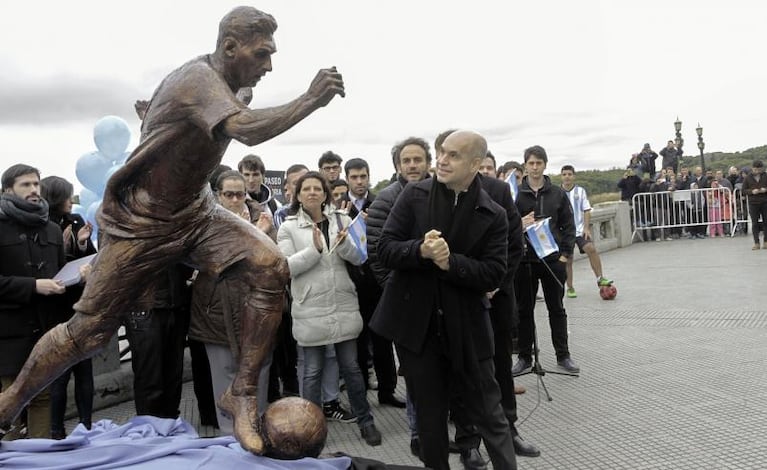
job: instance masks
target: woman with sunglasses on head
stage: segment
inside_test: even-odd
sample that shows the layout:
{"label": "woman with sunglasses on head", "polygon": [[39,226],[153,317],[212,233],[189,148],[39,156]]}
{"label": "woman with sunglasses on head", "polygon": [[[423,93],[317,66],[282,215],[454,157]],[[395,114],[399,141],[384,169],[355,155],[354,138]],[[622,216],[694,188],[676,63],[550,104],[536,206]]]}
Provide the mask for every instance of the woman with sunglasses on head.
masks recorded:
{"label": "woman with sunglasses on head", "polygon": [[[204,344],[209,363],[214,397],[220,398],[232,382],[238,370],[240,347],[239,343],[240,333],[239,305],[242,297],[237,290],[231,287],[226,277],[214,277],[202,271],[193,276],[191,316],[188,336],[190,340],[198,341]],[[222,171],[217,178],[215,187],[218,203],[238,218],[253,224],[275,240],[276,233],[271,214],[261,211],[261,206],[254,201],[249,203],[244,175],[234,170]],[[266,357],[260,372],[257,391],[258,399],[258,408],[261,413],[266,410],[269,375],[272,358],[271,354]],[[223,414],[217,406],[216,412],[219,428],[223,434],[232,434],[234,430],[231,418]]]}

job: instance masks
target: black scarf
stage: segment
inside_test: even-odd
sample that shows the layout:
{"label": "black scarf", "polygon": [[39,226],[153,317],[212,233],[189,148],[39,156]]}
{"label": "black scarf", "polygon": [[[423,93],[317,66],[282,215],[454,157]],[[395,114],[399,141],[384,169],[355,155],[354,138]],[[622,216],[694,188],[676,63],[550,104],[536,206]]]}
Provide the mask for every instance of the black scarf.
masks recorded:
{"label": "black scarf", "polygon": [[[451,252],[464,253],[470,248],[471,240],[466,240],[462,233],[471,223],[481,189],[479,178],[475,177],[468,190],[459,194],[456,200],[456,193],[433,177],[429,200],[428,226],[442,232],[442,236],[447,242]],[[474,386],[479,385],[479,363],[471,334],[469,313],[450,309],[445,311],[440,292],[451,288],[443,285],[438,276],[435,280],[437,288],[436,298],[437,308],[443,311],[443,315],[437,317],[441,320],[447,337],[447,347],[451,361],[452,370],[456,377],[463,378],[467,385]]]}
{"label": "black scarf", "polygon": [[0,220],[12,220],[23,226],[30,227],[34,227],[45,226],[49,220],[49,207],[47,201],[41,198],[40,203],[31,203],[11,193],[3,193],[0,197]]}

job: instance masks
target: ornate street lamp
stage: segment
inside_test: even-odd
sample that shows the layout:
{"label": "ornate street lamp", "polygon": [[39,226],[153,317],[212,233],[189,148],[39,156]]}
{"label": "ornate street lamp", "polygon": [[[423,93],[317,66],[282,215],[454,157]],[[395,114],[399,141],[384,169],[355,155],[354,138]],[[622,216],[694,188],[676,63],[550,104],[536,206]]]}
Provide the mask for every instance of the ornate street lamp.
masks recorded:
{"label": "ornate street lamp", "polygon": [[674,124],[676,135],[675,142],[677,149],[679,149],[683,147],[684,141],[681,135],[682,122],[680,121],[678,117]]}
{"label": "ornate street lamp", "polygon": [[704,156],[704,152],[705,144],[702,137],[703,133],[703,129],[698,122],[698,127],[696,128],[696,132],[698,137],[698,141],[697,145],[700,151],[701,161],[701,166],[704,175],[706,171]]}

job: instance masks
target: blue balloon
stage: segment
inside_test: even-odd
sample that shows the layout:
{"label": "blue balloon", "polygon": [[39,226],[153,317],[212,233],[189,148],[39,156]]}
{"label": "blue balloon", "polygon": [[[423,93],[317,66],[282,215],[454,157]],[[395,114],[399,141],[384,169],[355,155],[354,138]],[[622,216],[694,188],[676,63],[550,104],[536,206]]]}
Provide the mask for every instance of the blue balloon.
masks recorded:
{"label": "blue balloon", "polygon": [[103,193],[106,181],[105,175],[112,165],[111,161],[98,151],[92,151],[83,155],[77,160],[75,172],[80,183],[85,187],[100,197]]}
{"label": "blue balloon", "polygon": [[118,164],[122,163],[124,164],[127,159],[132,153],[132,151],[125,151],[122,156],[116,159],[115,163]]}
{"label": "blue balloon", "polygon": [[105,116],[98,121],[94,128],[94,141],[98,150],[110,160],[110,163],[117,160],[122,157],[130,141],[131,134],[128,125],[125,120],[116,116]]}
{"label": "blue balloon", "polygon": [[85,218],[87,222],[90,222],[93,226],[95,231],[98,226],[96,219],[96,214],[103,200],[99,199],[91,204],[88,208],[86,212]]}
{"label": "blue balloon", "polygon": [[87,188],[83,188],[79,194],[79,198],[80,204],[83,208],[83,215],[87,208],[94,202],[100,199],[100,196],[95,193]]}

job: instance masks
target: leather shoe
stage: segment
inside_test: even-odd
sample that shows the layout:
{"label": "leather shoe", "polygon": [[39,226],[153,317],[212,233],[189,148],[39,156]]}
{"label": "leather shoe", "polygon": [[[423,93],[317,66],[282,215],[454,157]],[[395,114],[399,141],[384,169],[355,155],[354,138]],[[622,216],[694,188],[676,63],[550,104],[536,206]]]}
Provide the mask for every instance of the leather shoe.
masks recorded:
{"label": "leather shoe", "polygon": [[574,373],[575,374],[580,373],[580,369],[574,361],[569,357],[567,357],[557,362],[558,366],[566,371],[570,373]]}
{"label": "leather shoe", "polygon": [[382,438],[381,434],[373,423],[365,425],[361,430],[361,434],[366,443],[371,446],[379,446],[382,442]]}
{"label": "leather shoe", "polygon": [[516,395],[520,395],[526,393],[526,389],[524,386],[520,385],[515,385],[514,388],[514,394]]}
{"label": "leather shoe", "polygon": [[513,435],[513,445],[516,455],[524,456],[529,457],[540,457],[540,450],[532,444],[525,441],[518,435]]}
{"label": "leather shoe", "polygon": [[397,408],[406,408],[406,403],[402,400],[399,399],[392,394],[379,394],[378,398],[379,404],[384,405],[388,405]]}
{"label": "leather shoe", "polygon": [[480,453],[478,449],[469,449],[469,450],[461,452],[460,456],[460,460],[466,470],[487,470],[487,466],[486,462],[482,458]]}
{"label": "leather shoe", "polygon": [[512,368],[512,375],[515,376],[520,375],[528,371],[532,368],[532,361],[527,359],[522,358],[518,358],[517,362],[516,362]]}

